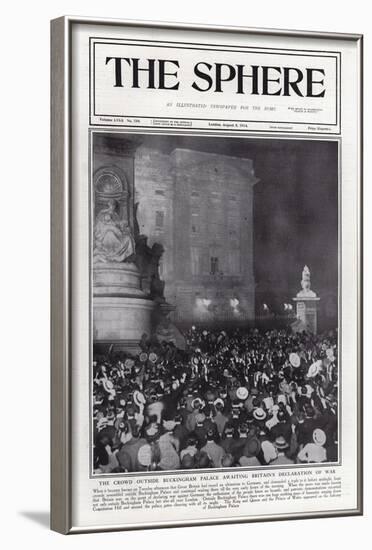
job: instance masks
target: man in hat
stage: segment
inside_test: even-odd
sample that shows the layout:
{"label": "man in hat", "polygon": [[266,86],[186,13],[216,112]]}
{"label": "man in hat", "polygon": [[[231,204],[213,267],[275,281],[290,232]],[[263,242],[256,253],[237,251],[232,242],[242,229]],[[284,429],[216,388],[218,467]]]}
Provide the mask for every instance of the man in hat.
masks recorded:
{"label": "man in hat", "polygon": [[317,428],[323,428],[323,422],[321,418],[316,418],[314,408],[310,404],[306,404],[304,408],[304,417],[303,422],[299,422],[298,427],[297,433],[298,441],[299,445],[305,445],[308,443],[312,442],[313,431]]}
{"label": "man in hat", "polygon": [[180,450],[185,448],[188,436],[189,436],[189,432],[186,427],[180,414],[176,414],[174,418],[175,426],[173,430],[173,434],[175,438],[179,441],[179,448]]}
{"label": "man in hat", "polygon": [[306,463],[321,463],[327,461],[327,455],[326,450],[324,446],[326,442],[326,435],[324,431],[318,428],[313,431],[312,437],[313,441],[308,443],[302,448],[298,454],[298,458],[299,462]]}
{"label": "man in hat", "polygon": [[291,428],[291,424],[289,420],[289,416],[284,409],[279,407],[279,408],[276,414],[277,422],[271,429],[270,432],[274,441],[278,436],[283,436],[286,441],[289,442],[292,434]]}
{"label": "man in hat", "polygon": [[105,435],[98,434],[94,447],[94,467],[95,473],[106,473],[111,471],[109,462],[110,452],[109,445],[110,447],[110,438]]}
{"label": "man in hat", "polygon": [[164,404],[162,400],[162,396],[161,395],[154,392],[152,392],[151,397],[148,401],[145,410],[145,416],[148,417],[153,416],[155,415],[157,417],[157,421],[160,425],[162,418],[162,416],[164,408]]}
{"label": "man in hat", "polygon": [[300,411],[304,411],[307,406],[311,406],[311,401],[308,395],[308,390],[305,384],[300,389],[299,394],[296,398],[297,404],[297,406]]}
{"label": "man in hat", "polygon": [[187,410],[186,403],[186,397],[182,396],[179,400],[176,413],[182,418],[182,423],[185,427],[186,429],[186,421],[188,416],[190,412]]}
{"label": "man in hat", "polygon": [[194,399],[198,397],[198,393],[193,391],[193,389],[192,384],[190,384],[184,389],[183,394],[184,398],[185,396],[186,404],[186,408],[188,412],[189,413],[193,413],[194,409],[193,403]]}
{"label": "man in hat", "polygon": [[289,448],[289,445],[284,436],[280,435],[275,439],[274,445],[276,449],[277,453],[277,457],[271,463],[271,465],[281,465],[292,464],[295,462],[287,456],[287,452]]}
{"label": "man in hat", "polygon": [[232,452],[234,444],[234,434],[235,430],[233,425],[229,423],[225,424],[225,429],[220,443],[226,454],[232,454]]}
{"label": "man in hat", "polygon": [[158,421],[157,416],[154,415],[149,417],[149,423],[145,426],[143,430],[144,436],[146,439],[148,443],[152,443],[157,440],[164,431],[162,425],[158,423]]}
{"label": "man in hat", "polygon": [[249,395],[244,404],[245,409],[249,412],[252,413],[255,408],[255,402],[258,394],[258,390],[254,388],[252,388],[249,393]]}
{"label": "man in hat", "polygon": [[246,409],[243,408],[243,403],[236,399],[232,401],[231,410],[231,411],[228,417],[228,422],[232,424],[237,431],[239,427],[239,426],[246,418]]}
{"label": "man in hat", "polygon": [[118,452],[116,456],[119,464],[124,471],[134,472],[141,470],[140,465],[138,461],[138,453],[141,447],[147,443],[146,439],[140,436],[140,430],[138,426],[137,426],[129,432],[128,439],[126,443],[122,445]]}
{"label": "man in hat", "polygon": [[173,381],[173,385],[170,385],[165,392],[162,401],[164,408],[163,415],[172,416],[176,414],[177,409],[177,405],[182,396],[183,390],[183,386],[174,382]]}
{"label": "man in hat", "polygon": [[193,434],[190,434],[187,440],[186,447],[182,450],[180,452],[180,457],[181,461],[186,455],[194,456],[197,454],[198,450],[198,441],[197,437]]}
{"label": "man in hat", "polygon": [[206,443],[201,449],[201,451],[206,453],[210,459],[212,466],[216,468],[221,467],[222,463],[222,459],[225,453],[222,447],[216,443],[215,438],[215,434],[213,429],[209,429],[206,435],[207,439]]}
{"label": "man in hat", "polygon": [[[196,417],[196,423],[194,431],[192,433],[197,437],[198,441],[199,448],[206,444],[207,437],[207,433],[209,429],[212,429],[210,421],[206,418],[205,414],[201,412]],[[214,429],[216,432],[216,428],[214,425]]]}
{"label": "man in hat", "polygon": [[239,462],[242,455],[248,439],[248,432],[249,430],[248,425],[245,421],[239,424],[236,436],[233,440],[231,446],[230,451],[234,458],[235,462]]}
{"label": "man in hat", "polygon": [[179,469],[180,465],[179,452],[179,441],[175,438],[173,434],[173,430],[175,426],[175,420],[164,420],[163,423],[164,433],[159,437],[158,441],[158,445],[160,453],[160,460],[158,463],[158,468],[161,470],[175,470]]}
{"label": "man in hat", "polygon": [[217,430],[220,437],[221,437],[224,431],[225,426],[228,420],[227,416],[223,413],[224,406],[224,402],[221,398],[217,398],[214,402],[215,411],[216,411],[214,416],[213,419],[214,424],[217,426]]}
{"label": "man in hat", "polygon": [[259,440],[255,437],[250,437],[247,441],[244,447],[242,455],[239,460],[239,464],[242,466],[260,466],[261,464],[257,457],[261,450],[261,446]]}
{"label": "man in hat", "polygon": [[188,416],[186,420],[186,428],[187,428],[189,432],[193,432],[195,430],[196,424],[196,417],[201,413],[203,406],[203,401],[200,397],[196,396],[198,397],[194,397],[191,403],[192,407],[192,411]]}
{"label": "man in hat", "polygon": [[267,430],[263,421],[259,421],[257,425],[257,437],[260,443],[261,449],[257,457],[261,464],[270,464],[273,460],[277,458],[277,452],[275,447],[270,439],[269,434],[268,436]]}

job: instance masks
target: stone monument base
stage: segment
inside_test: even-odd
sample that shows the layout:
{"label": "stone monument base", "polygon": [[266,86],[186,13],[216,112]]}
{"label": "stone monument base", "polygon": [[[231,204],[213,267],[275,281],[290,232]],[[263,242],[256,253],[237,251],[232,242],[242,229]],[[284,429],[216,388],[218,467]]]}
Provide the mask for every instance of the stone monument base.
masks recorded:
{"label": "stone monument base", "polygon": [[296,315],[298,320],[302,323],[306,330],[314,334],[317,334],[317,309],[320,298],[311,296],[309,297],[304,297],[299,294],[293,299],[296,303]]}
{"label": "stone monument base", "polygon": [[126,296],[122,297],[95,296],[94,301],[93,313],[94,341],[97,344],[113,344],[116,350],[123,350],[133,352],[139,352],[139,343],[143,334],[151,335],[152,329],[151,323],[154,304],[150,299]]}
{"label": "stone monument base", "polygon": [[140,289],[140,274],[137,267],[132,263],[100,263],[93,266],[93,336],[95,345],[102,347],[113,345],[115,350],[122,350],[134,353],[139,352],[139,343],[143,334],[152,335],[152,320],[155,303]]}
{"label": "stone monument base", "polygon": [[93,266],[93,280],[94,296],[122,296],[126,295],[131,296],[145,297],[145,293],[140,289],[140,274],[136,265],[132,263],[100,263]]}

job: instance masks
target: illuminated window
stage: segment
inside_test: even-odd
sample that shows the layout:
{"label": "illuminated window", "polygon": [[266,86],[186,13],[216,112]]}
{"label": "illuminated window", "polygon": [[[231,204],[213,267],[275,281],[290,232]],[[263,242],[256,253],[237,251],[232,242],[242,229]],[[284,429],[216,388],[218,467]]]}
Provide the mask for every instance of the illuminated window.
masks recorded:
{"label": "illuminated window", "polygon": [[200,226],[199,217],[199,213],[197,212],[193,212],[191,216],[191,232],[192,234],[196,234],[200,232]]}

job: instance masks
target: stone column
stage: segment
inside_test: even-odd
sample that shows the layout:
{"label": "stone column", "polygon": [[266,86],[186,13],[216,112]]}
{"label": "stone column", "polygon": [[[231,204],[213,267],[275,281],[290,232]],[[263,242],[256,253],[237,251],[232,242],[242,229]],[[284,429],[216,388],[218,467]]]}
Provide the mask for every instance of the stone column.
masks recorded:
{"label": "stone column", "polygon": [[93,331],[95,344],[114,344],[115,348],[131,351],[137,351],[139,341],[144,333],[151,334],[154,303],[141,288],[140,273],[135,263],[136,255],[134,233],[134,157],[135,147],[133,143],[119,137],[115,138],[104,135],[95,136],[94,149],[94,169],[92,187],[93,209],[92,232],[93,272]]}

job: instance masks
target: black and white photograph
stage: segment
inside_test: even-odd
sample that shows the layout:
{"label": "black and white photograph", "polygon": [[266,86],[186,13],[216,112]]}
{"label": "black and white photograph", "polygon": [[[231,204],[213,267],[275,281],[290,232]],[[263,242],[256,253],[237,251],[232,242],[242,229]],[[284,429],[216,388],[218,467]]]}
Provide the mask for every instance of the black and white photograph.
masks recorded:
{"label": "black and white photograph", "polygon": [[339,223],[340,185],[338,139],[308,139],[177,134],[94,131],[90,133],[91,281],[91,364],[90,369],[91,475],[241,468],[260,469],[309,467],[323,463],[340,463],[339,436],[339,332],[340,328],[339,293],[340,238]]}

